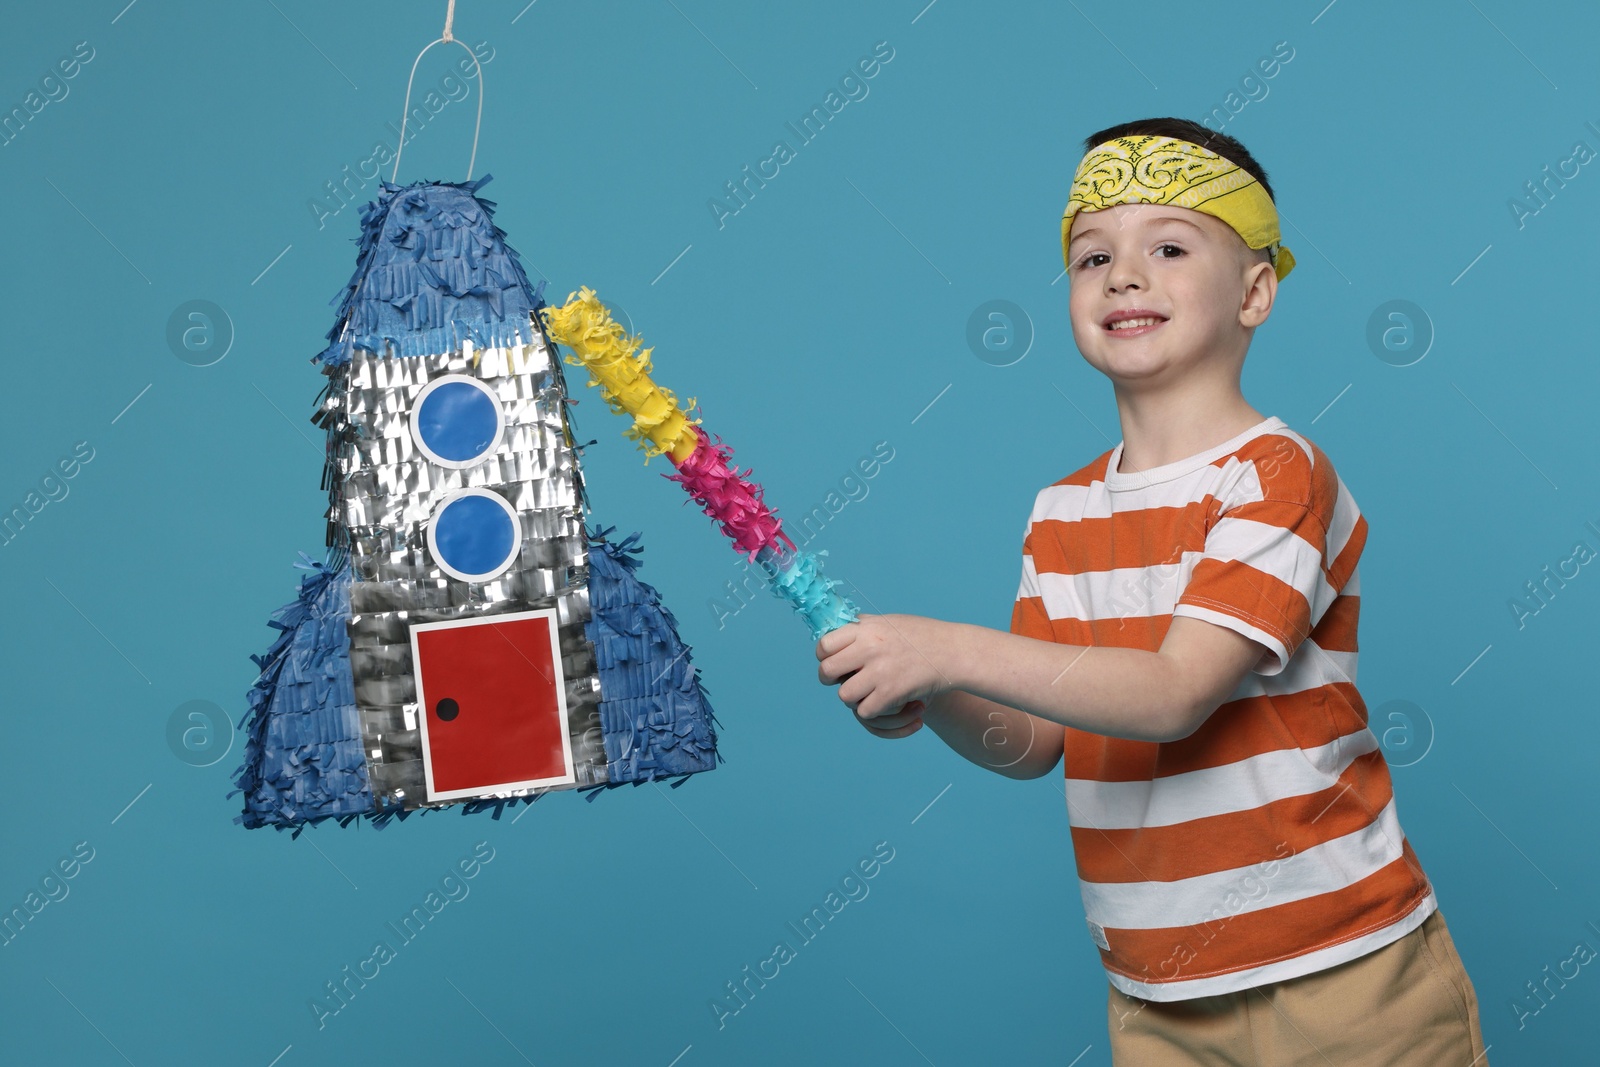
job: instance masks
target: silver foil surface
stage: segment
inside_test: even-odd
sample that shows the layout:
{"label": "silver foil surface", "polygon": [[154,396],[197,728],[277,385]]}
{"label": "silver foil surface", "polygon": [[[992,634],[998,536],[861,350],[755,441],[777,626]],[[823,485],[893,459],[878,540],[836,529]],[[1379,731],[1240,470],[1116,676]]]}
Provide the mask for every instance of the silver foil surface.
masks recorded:
{"label": "silver foil surface", "polygon": [[[385,358],[357,348],[347,366],[330,369],[332,379],[317,420],[336,429],[329,457],[334,543],[346,546],[352,570],[350,659],[372,791],[378,806],[411,809],[605,784],[607,777],[599,713],[600,687],[594,656],[584,628],[590,617],[586,544],[582,520],[582,482],[565,417],[565,385],[556,356],[541,337],[530,344],[478,350],[467,343],[451,354]],[[576,783],[432,802],[427,801],[410,625],[555,608]],[[457,470],[431,462],[413,440],[409,420],[413,403],[427,382],[447,374],[473,375],[489,387],[502,406],[506,423],[500,445],[475,466]],[[427,525],[445,497],[469,486],[497,493],[516,511],[522,534],[520,551],[509,570],[485,582],[463,582],[446,573],[428,552]]]}

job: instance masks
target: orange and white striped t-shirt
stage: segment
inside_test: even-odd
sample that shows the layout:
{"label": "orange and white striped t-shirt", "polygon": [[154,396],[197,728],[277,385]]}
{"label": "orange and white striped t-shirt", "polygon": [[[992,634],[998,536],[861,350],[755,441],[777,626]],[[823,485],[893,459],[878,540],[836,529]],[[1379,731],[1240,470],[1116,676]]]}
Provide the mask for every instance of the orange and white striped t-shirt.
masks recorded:
{"label": "orange and white striped t-shirt", "polygon": [[1368,529],[1356,503],[1320,449],[1273,417],[1203,453],[1143,472],[1120,473],[1121,444],[1038,494],[1028,526],[1011,632],[1060,643],[1158,650],[1175,614],[1234,629],[1268,649],[1235,690],[1188,738],[1162,743],[1108,737],[1068,727],[1064,741],[1066,802],[1086,917],[1110,981],[1126,994],[1165,1002],[1225,993],[1319,971],[1379,949],[1418,926],[1437,907],[1431,886],[1398,823],[1389,770],[1356,687],[1359,558]]}

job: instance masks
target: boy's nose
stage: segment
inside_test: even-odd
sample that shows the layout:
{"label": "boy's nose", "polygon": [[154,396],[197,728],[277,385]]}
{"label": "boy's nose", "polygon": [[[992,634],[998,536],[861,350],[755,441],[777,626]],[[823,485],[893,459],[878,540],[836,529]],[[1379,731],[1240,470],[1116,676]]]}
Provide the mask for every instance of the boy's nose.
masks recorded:
{"label": "boy's nose", "polygon": [[1107,291],[1113,293],[1139,288],[1142,277],[1135,262],[1127,259],[1119,259],[1106,272]]}

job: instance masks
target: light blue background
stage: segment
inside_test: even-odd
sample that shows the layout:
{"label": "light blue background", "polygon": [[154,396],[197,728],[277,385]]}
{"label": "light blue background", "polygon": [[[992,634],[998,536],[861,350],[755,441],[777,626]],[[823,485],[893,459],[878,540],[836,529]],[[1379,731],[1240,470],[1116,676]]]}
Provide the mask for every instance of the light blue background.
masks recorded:
{"label": "light blue background", "polygon": [[[439,813],[386,830],[242,831],[228,793],[243,741],[211,767],[189,767],[167,746],[167,719],[186,700],[212,701],[240,717],[273,609],[294,595],[297,551],[322,555],[321,437],[306,421],[323,378],[311,364],[353,263],[357,205],[318,225],[307,202],[390,134],[413,55],[441,30],[444,4],[101,1],[7,10],[0,110],[10,110],[80,40],[96,55],[0,155],[8,351],[0,506],[12,508],[82,439],[95,456],[0,555],[5,602],[2,909],[14,908],[76,841],[96,856],[0,955],[6,1062],[314,1064],[1107,1063],[1104,978],[1083,922],[1058,777],[1017,784],[963,763],[926,731],[902,743],[872,740],[821,685],[804,626],[770,597],[718,625],[712,608],[736,557],[591,393],[576,410],[597,522],[645,533],[645,576],[677,615],[721,718],[724,766],[681,787],[547,797],[517,822]],[[812,544],[878,608],[1005,627],[1032,495],[1120,438],[1110,389],[1072,346],[1056,227],[1082,136],[1135,116],[1205,116],[1282,40],[1295,56],[1227,126],[1269,169],[1299,264],[1246,362],[1246,396],[1329,454],[1372,526],[1362,565],[1361,689],[1396,762],[1399,811],[1472,975],[1495,1065],[1577,1062],[1593,1054],[1600,976],[1591,964],[1520,1027],[1511,1003],[1585,942],[1598,948],[1595,617],[1600,577],[1588,566],[1519,630],[1507,602],[1582,542],[1600,548],[1595,448],[1597,165],[1588,164],[1519,229],[1507,202],[1581,140],[1600,151],[1595,12],[1590,4],[1294,2],[1199,19],[1193,4],[731,3],[462,0],[455,33],[493,46],[477,167],[509,238],[561,298],[582,283],[624,308],[655,349],[661,382],[691,397],[784,514],[811,508],[880,440],[895,456]],[[870,87],[720,230],[706,205],[881,40],[895,50]],[[308,1005],[480,840],[495,850],[470,887],[320,1031]],[[709,1005],[881,840],[896,851],[870,887],[720,1031]],[[444,109],[407,149],[401,180],[463,178],[476,97]],[[221,305],[237,333],[225,359],[196,368],[167,347],[167,317],[193,298]],[[1022,306],[1037,336],[1021,362],[996,368],[968,348],[967,318],[991,298]],[[1420,363],[1392,367],[1365,340],[1373,309],[1398,298],[1420,306],[1437,336]],[[1390,732],[1378,709],[1409,699],[1427,716]],[[417,73],[430,86],[464,51],[436,48]]]}

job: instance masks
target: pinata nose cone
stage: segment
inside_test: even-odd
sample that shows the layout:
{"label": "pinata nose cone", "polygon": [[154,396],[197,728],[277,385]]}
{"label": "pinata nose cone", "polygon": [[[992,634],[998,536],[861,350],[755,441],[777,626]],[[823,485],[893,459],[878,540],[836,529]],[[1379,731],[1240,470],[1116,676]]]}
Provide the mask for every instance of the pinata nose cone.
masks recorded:
{"label": "pinata nose cone", "polygon": [[337,321],[328,335],[330,344],[317,358],[333,366],[346,363],[356,348],[382,356],[416,356],[448,352],[467,340],[480,348],[531,342],[530,312],[540,306],[543,284],[531,286],[519,256],[493,221],[494,204],[475,195],[493,176],[464,183],[419,182],[400,187],[384,181],[378,199],[363,209],[356,270],[340,295]]}

